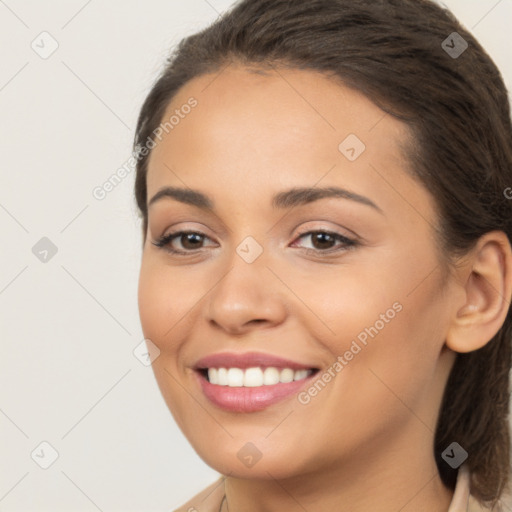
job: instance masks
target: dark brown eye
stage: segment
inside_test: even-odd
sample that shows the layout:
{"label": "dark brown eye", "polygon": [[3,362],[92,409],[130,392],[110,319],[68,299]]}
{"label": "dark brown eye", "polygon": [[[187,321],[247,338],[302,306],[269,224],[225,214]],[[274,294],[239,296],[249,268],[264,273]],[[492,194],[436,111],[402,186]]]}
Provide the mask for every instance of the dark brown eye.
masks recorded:
{"label": "dark brown eye", "polygon": [[[197,232],[180,232],[171,233],[162,237],[156,242],[151,242],[159,248],[163,248],[172,253],[182,253],[191,252],[198,249],[201,249],[205,238],[209,238],[205,235]],[[177,240],[181,246],[175,247],[175,241]]]}
{"label": "dark brown eye", "polygon": [[311,235],[312,237],[313,245],[315,249],[331,249],[336,240],[333,236],[327,233],[322,232],[318,232]]}
{"label": "dark brown eye", "polygon": [[183,248],[187,249],[192,250],[199,248],[202,241],[203,236],[196,233],[189,233],[187,234],[182,234],[177,238],[181,241]]}
{"label": "dark brown eye", "polygon": [[[357,245],[356,241],[348,238],[338,233],[323,231],[310,231],[298,236],[298,240],[304,239],[306,240],[310,238],[309,247],[305,246],[304,248],[308,251],[315,251],[319,253],[344,250]],[[336,247],[336,243],[338,243],[338,247]]]}

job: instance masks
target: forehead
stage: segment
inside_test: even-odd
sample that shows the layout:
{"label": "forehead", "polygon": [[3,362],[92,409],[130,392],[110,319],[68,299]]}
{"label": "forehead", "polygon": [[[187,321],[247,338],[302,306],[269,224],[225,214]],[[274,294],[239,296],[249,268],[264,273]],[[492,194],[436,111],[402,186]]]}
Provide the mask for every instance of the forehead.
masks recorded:
{"label": "forehead", "polygon": [[[207,189],[213,195],[225,195],[234,190],[255,196],[261,189],[272,193],[278,188],[293,186],[311,186],[323,178],[333,184],[362,189],[369,195],[380,196],[384,203],[396,202],[398,195],[392,184],[400,183],[402,193],[426,208],[431,204],[428,195],[409,175],[402,147],[410,141],[409,131],[402,122],[386,114],[364,95],[314,71],[277,68],[260,73],[240,66],[230,65],[216,73],[200,76],[184,85],[169,105],[163,117],[163,123],[174,116],[176,122],[152,151],[148,168],[148,199],[164,184]],[[197,103],[192,109],[184,108],[192,99]]]}
{"label": "forehead", "polygon": [[362,94],[315,71],[279,68],[261,71],[232,64],[215,73],[200,76],[187,83],[173,99],[163,117],[163,122],[179,114],[181,109],[189,110],[187,104],[193,97],[198,105],[183,119],[174,119],[180,123],[172,127],[169,144],[160,144],[154,153],[176,146],[193,136],[193,140],[212,148],[229,144],[233,145],[242,138],[247,151],[264,143],[267,151],[277,150],[278,155],[285,155],[286,144],[295,144],[295,151],[317,148],[319,153],[327,149],[337,154],[339,144],[350,132],[369,142],[372,138],[378,139],[379,131],[372,137],[370,132],[379,124],[384,124],[391,154],[395,145],[390,144],[406,137],[407,129],[401,122],[388,116],[374,104]]}

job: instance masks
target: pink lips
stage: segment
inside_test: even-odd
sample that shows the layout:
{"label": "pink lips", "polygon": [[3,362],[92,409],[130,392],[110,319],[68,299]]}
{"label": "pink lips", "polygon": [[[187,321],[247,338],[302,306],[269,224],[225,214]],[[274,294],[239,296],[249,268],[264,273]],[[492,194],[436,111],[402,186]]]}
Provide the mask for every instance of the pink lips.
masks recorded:
{"label": "pink lips", "polygon": [[226,352],[210,355],[200,359],[195,366],[196,369],[212,368],[218,368],[222,367],[229,368],[234,367],[242,369],[259,366],[264,367],[290,368],[296,370],[313,368],[307,363],[303,364],[290,360],[268,354],[253,352],[239,354]]}
{"label": "pink lips", "polygon": [[260,411],[293,395],[310,382],[314,374],[304,379],[287,383],[281,383],[256,387],[231,387],[211,384],[199,370],[203,370],[207,368],[237,368],[244,369],[252,367],[263,367],[290,368],[295,370],[312,369],[310,365],[262,353],[251,352],[242,354],[230,353],[222,353],[210,355],[200,359],[195,366],[199,383],[204,394],[213,404],[225,410],[233,412],[253,412]]}

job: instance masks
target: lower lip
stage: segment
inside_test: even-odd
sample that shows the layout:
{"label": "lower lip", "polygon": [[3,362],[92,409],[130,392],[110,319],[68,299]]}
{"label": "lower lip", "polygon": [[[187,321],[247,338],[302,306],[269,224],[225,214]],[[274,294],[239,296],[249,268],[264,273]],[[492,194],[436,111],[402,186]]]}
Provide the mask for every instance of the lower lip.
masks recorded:
{"label": "lower lip", "polygon": [[209,382],[202,374],[197,373],[204,394],[212,403],[225,410],[233,412],[253,412],[260,411],[274,404],[282,401],[297,393],[303,387],[314,377],[314,374],[304,379],[287,383],[281,383],[273,385],[268,385],[256,387],[234,387],[214,385]]}

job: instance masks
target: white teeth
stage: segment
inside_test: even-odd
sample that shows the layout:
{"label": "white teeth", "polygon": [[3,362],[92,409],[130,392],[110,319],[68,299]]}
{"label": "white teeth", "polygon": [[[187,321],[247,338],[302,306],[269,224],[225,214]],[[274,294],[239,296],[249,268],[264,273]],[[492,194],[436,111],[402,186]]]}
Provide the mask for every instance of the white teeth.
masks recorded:
{"label": "white teeth", "polygon": [[210,368],[209,370],[208,368],[208,377],[210,382],[213,383],[218,384],[219,381],[218,376],[219,371],[218,370],[214,368]]}
{"label": "white teeth", "polygon": [[244,381],[244,387],[257,387],[263,385],[263,371],[258,366],[253,368],[249,368],[245,370]]}
{"label": "white teeth", "polygon": [[208,379],[211,384],[223,386],[236,387],[259,387],[263,385],[274,385],[280,383],[287,383],[304,379],[311,375],[312,371],[307,369],[295,370],[289,368],[279,369],[275,367],[268,367],[263,370],[259,367],[252,367],[244,370],[237,368],[208,368]]}
{"label": "white teeth", "polygon": [[266,385],[273,385],[279,383],[279,379],[280,373],[278,369],[274,367],[267,367],[263,373],[263,384]]}
{"label": "white teeth", "polygon": [[287,368],[281,370],[280,375],[280,382],[283,383],[288,383],[293,381],[294,379],[294,370]]}
{"label": "white teeth", "polygon": [[242,369],[236,368],[232,368],[228,369],[227,374],[228,386],[233,387],[240,387],[244,385],[244,372]]}
{"label": "white teeth", "polygon": [[[218,381],[216,382],[209,381],[213,383],[216,384],[223,386],[227,386],[228,384],[228,376],[227,369],[225,368],[219,368],[218,371]],[[210,372],[211,368],[207,371]]]}
{"label": "white teeth", "polygon": [[294,376],[294,380],[301,380],[308,377],[309,373],[308,370],[307,370],[303,369],[305,370],[299,370],[295,372]]}

